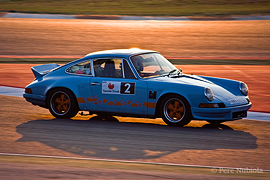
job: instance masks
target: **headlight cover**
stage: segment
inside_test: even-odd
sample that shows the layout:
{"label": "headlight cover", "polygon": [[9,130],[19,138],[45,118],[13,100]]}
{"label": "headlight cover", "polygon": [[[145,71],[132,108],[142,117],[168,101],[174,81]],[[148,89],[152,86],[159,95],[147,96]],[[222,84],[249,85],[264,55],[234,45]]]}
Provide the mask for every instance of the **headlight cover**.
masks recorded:
{"label": "headlight cover", "polygon": [[248,87],[245,83],[241,82],[239,84],[239,88],[242,94],[246,96],[248,95]]}
{"label": "headlight cover", "polygon": [[212,90],[208,88],[205,88],[204,90],[204,94],[206,98],[210,101],[213,101],[214,97]]}

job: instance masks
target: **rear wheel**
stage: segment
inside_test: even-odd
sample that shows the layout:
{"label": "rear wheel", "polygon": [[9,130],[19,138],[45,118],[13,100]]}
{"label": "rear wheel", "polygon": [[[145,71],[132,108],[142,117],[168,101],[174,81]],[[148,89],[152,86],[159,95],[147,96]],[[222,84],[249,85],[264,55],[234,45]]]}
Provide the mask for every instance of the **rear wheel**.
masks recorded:
{"label": "rear wheel", "polygon": [[78,104],[74,95],[69,90],[65,89],[54,89],[50,94],[48,100],[48,104],[51,114],[57,118],[63,118],[68,119],[75,116],[78,112],[79,108],[78,109]]}
{"label": "rear wheel", "polygon": [[187,124],[191,121],[191,115],[190,106],[186,99],[181,96],[177,95],[170,95],[163,99],[161,103],[160,110],[162,117],[162,118],[166,124],[176,126],[183,126]]}

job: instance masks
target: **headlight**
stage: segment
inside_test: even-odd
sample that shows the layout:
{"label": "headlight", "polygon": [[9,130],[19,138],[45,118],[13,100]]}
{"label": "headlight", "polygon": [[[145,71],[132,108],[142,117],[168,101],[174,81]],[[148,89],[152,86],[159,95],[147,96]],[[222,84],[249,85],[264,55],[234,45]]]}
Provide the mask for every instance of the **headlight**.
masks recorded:
{"label": "headlight", "polygon": [[208,88],[205,88],[204,90],[204,94],[206,98],[210,101],[213,101],[214,96],[212,90]]}
{"label": "headlight", "polygon": [[247,96],[248,94],[248,87],[245,83],[241,82],[239,84],[239,88],[243,95]]}

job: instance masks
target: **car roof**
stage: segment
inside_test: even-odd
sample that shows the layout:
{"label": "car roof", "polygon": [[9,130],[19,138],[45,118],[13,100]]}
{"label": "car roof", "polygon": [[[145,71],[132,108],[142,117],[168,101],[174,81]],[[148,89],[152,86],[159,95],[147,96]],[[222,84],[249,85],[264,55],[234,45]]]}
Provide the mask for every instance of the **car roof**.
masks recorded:
{"label": "car roof", "polygon": [[130,49],[121,49],[107,50],[95,52],[87,54],[84,58],[93,58],[98,56],[101,57],[107,57],[114,56],[118,57],[122,56],[127,57],[139,54],[149,53],[156,52],[156,51],[149,50],[145,50],[136,48],[132,48]]}

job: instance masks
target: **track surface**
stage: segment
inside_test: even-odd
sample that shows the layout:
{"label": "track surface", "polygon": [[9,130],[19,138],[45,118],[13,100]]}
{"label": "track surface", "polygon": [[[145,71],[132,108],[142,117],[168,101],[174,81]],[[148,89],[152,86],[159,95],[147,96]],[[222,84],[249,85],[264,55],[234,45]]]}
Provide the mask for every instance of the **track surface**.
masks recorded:
{"label": "track surface", "polygon": [[187,126],[183,128],[173,127],[166,126],[161,119],[123,118],[119,117],[104,119],[94,116],[83,117],[77,116],[71,120],[55,119],[50,115],[48,110],[37,107],[25,102],[23,98],[0,96],[1,105],[0,108],[0,129],[0,151],[8,153],[25,154],[51,155],[56,156],[83,157],[102,158],[132,160],[150,162],[155,162],[200,165],[218,166],[229,167],[270,169],[269,163],[270,159],[269,155],[270,151],[269,136],[270,122],[241,120],[232,122],[227,122],[218,127],[214,127],[203,121],[193,121]]}
{"label": "track surface", "polygon": [[189,22],[177,21],[128,21],[84,20],[62,20],[32,19],[0,18],[0,55],[84,55],[93,51],[108,49],[137,47],[156,50],[167,56],[230,56],[265,57],[270,56],[270,20],[258,21],[193,21]]}

